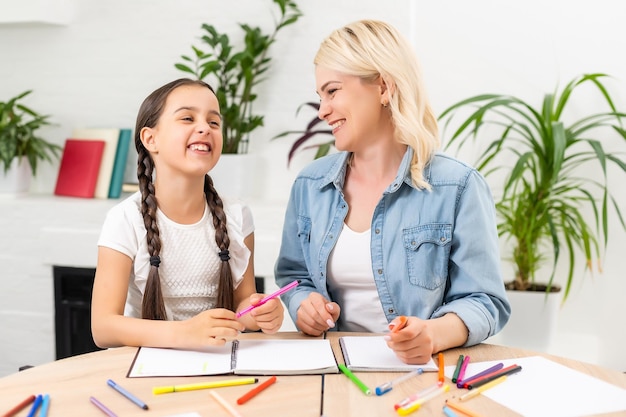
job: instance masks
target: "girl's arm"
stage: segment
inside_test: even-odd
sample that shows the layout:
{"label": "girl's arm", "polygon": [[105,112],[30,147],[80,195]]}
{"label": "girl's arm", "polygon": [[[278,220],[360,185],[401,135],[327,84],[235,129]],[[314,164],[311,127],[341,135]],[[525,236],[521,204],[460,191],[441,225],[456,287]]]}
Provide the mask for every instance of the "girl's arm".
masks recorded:
{"label": "girl's arm", "polygon": [[224,338],[233,338],[244,328],[235,318],[234,312],[223,309],[215,309],[206,311],[189,320],[178,321],[149,320],[123,316],[132,264],[132,259],[122,253],[107,247],[98,247],[98,259],[93,289],[91,312],[92,332],[94,341],[99,347],[140,346],[183,348],[200,348],[212,345],[224,344]]}

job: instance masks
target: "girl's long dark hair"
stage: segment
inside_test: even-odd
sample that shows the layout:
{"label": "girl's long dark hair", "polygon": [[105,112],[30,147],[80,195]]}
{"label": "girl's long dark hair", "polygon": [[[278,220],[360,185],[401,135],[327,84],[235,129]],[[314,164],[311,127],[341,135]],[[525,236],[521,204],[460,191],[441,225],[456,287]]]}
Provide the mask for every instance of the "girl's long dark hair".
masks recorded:
{"label": "girl's long dark hair", "polygon": [[[204,81],[182,78],[164,85],[150,94],[144,101],[139,110],[135,130],[135,145],[138,155],[137,177],[141,194],[141,211],[147,233],[147,242],[151,265],[145,288],[142,304],[142,318],[157,320],[166,320],[167,318],[159,274],[161,242],[156,214],[158,206],[153,181],[154,163],[150,154],[144,146],[140,138],[142,127],[155,127],[160,117],[169,94],[180,86],[195,85],[207,88],[214,93],[213,89]],[[219,249],[219,255],[222,261],[219,281],[216,307],[226,308],[234,311],[234,288],[229,261],[229,249],[230,241],[227,230],[227,221],[222,201],[213,185],[212,180],[208,174],[205,177],[204,190],[207,203],[212,214],[216,242]]]}

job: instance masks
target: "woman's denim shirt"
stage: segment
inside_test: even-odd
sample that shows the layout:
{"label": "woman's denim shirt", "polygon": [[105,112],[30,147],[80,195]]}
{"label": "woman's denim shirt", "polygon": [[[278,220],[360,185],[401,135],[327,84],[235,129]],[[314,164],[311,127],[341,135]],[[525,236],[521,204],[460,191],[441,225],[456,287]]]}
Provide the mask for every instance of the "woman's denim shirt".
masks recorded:
{"label": "woman's denim shirt", "polygon": [[[510,317],[510,306],[506,296],[501,273],[494,204],[490,190],[483,177],[474,169],[448,156],[436,154],[423,173],[433,190],[422,190],[413,186],[409,169],[413,151],[408,147],[394,181],[384,192],[374,211],[371,226],[371,257],[374,279],[386,318],[390,321],[399,315],[416,316],[423,319],[437,318],[452,312],[464,322],[470,334],[465,346],[477,344],[501,330]],[[300,303],[314,290],[331,300],[326,281],[328,259],[341,231],[348,209],[342,190],[349,153],[341,152],[314,161],[301,171],[293,185],[286,212],[280,253],[275,266],[276,284],[281,287],[296,279],[302,280],[300,285],[282,296],[294,323]]]}

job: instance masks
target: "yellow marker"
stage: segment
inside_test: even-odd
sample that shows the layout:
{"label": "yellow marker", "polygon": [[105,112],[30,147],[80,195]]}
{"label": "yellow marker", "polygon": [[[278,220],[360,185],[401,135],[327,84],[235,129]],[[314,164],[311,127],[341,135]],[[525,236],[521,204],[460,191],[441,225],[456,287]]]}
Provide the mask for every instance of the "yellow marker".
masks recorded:
{"label": "yellow marker", "polygon": [[484,391],[504,381],[507,377],[507,375],[504,375],[490,382],[478,387],[471,390],[468,393],[461,396],[459,400],[464,401],[470,399],[478,395]]}
{"label": "yellow marker", "polygon": [[412,403],[405,407],[400,407],[395,411],[401,416],[405,416],[413,412],[418,410],[425,402],[439,395],[449,391],[450,386],[447,384],[444,385],[431,392],[427,395],[423,397],[418,399]]}
{"label": "yellow marker", "polygon": [[185,391],[207,389],[240,385],[253,384],[258,382],[258,378],[242,378],[238,379],[234,379],[217,381],[201,383],[187,384],[171,386],[153,387],[153,394],[157,395],[160,394]]}

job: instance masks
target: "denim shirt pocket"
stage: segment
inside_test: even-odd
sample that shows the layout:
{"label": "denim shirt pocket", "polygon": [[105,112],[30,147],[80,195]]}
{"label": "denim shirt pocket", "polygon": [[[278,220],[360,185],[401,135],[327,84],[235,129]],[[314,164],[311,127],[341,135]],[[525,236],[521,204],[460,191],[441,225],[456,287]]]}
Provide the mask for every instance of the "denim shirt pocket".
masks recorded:
{"label": "denim shirt pocket", "polygon": [[452,227],[451,224],[432,223],[402,230],[406,255],[409,280],[411,284],[417,285],[426,289],[433,290],[438,288],[445,284],[448,273],[448,261],[450,252]]}

